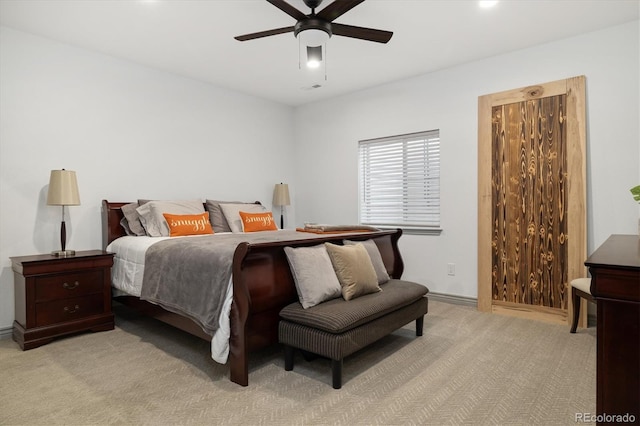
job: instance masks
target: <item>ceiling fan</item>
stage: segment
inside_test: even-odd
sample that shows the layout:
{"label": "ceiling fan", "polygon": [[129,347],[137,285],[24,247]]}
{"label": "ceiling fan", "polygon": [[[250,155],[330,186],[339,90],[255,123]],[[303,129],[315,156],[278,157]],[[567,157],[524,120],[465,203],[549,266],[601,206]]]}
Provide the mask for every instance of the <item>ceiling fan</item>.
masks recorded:
{"label": "ceiling fan", "polygon": [[333,21],[366,0],[335,0],[316,14],[315,9],[321,4],[323,0],[302,0],[311,9],[311,13],[307,15],[283,0],[266,0],[270,3],[298,21],[292,26],[263,31],[234,37],[238,41],[246,41],[284,33],[293,32],[296,37],[303,32],[315,32],[320,31],[326,33],[325,38],[335,35],[382,43],[387,43],[391,38],[394,32],[334,23]]}

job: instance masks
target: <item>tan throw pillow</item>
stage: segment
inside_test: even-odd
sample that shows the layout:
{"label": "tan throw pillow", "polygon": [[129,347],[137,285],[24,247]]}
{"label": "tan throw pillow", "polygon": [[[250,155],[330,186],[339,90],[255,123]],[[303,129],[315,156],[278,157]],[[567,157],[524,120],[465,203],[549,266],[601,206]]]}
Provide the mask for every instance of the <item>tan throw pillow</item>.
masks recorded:
{"label": "tan throw pillow", "polygon": [[363,244],[357,244],[345,246],[341,246],[330,243],[324,243],[336,274],[341,285],[343,298],[347,301],[366,294],[381,291],[378,282],[377,276],[368,253]]}
{"label": "tan throw pillow", "polygon": [[[376,244],[373,240],[369,239],[361,242],[369,254],[370,258],[378,279],[378,284],[383,284],[389,281],[390,278],[387,271],[379,250]],[[345,240],[342,242],[346,245],[352,245],[359,243],[355,241]]]}

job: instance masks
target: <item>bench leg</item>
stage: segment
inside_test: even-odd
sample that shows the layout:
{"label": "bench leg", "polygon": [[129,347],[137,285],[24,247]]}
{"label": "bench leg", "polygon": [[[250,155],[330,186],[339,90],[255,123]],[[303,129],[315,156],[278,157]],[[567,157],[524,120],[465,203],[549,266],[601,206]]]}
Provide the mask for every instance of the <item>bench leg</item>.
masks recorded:
{"label": "bench leg", "polygon": [[332,360],[332,376],[333,388],[336,389],[340,389],[342,385],[342,374],[343,360],[341,359],[339,360]]}
{"label": "bench leg", "polygon": [[579,318],[580,310],[581,300],[580,296],[576,293],[575,289],[572,286],[571,290],[573,306],[573,314],[572,325],[569,333],[576,333]]}
{"label": "bench leg", "polygon": [[293,347],[288,345],[284,345],[285,363],[285,370],[288,371],[292,371],[294,366],[294,349]]}
{"label": "bench leg", "polygon": [[424,316],[422,316],[416,319],[416,336],[422,336],[423,334]]}

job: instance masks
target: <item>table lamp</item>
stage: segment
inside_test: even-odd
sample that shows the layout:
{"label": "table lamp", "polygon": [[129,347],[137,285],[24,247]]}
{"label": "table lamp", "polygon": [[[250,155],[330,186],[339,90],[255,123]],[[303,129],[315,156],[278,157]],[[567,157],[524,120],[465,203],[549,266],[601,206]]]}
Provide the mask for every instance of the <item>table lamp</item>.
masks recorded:
{"label": "table lamp", "polygon": [[290,200],[288,186],[289,185],[281,183],[275,185],[272,205],[281,207],[281,229],[284,229],[284,221],[283,216],[284,206],[290,205]]}
{"label": "table lamp", "polygon": [[47,201],[47,205],[58,205],[62,207],[62,217],[60,238],[61,240],[61,250],[54,251],[50,254],[60,257],[67,257],[76,255],[74,250],[66,250],[65,206],[76,205],[80,205],[80,201],[76,175],[75,171],[63,170],[51,170]]}

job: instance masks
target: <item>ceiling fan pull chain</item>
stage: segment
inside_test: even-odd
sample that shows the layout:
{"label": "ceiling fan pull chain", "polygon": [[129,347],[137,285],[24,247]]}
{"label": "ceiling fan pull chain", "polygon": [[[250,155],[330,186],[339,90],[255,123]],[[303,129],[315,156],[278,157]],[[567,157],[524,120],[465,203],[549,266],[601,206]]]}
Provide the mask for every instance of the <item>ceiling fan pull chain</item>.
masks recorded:
{"label": "ceiling fan pull chain", "polygon": [[328,43],[325,42],[324,45],[324,50],[325,50],[323,59],[324,63],[324,77],[325,83],[327,80],[327,72],[328,60],[328,56],[327,47]]}

